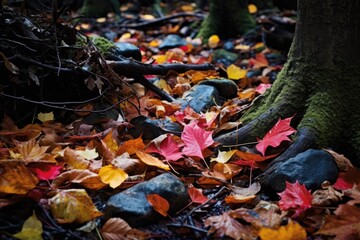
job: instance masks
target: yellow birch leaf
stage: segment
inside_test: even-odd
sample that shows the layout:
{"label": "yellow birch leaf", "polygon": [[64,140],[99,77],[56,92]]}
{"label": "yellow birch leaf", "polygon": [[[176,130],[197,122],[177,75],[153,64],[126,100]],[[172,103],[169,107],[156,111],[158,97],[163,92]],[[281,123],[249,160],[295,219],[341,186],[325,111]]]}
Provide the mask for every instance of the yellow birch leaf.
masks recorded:
{"label": "yellow birch leaf", "polygon": [[262,240],[277,240],[281,239],[292,240],[305,240],[306,238],[306,232],[304,228],[298,223],[293,221],[290,221],[286,226],[282,226],[277,229],[265,228],[261,228],[258,235],[261,239]]}
{"label": "yellow birch leaf", "polygon": [[151,155],[139,150],[135,149],[135,152],[137,156],[138,156],[141,161],[148,165],[157,167],[165,170],[168,171],[170,170],[170,167],[166,164],[165,164],[159,159]]}
{"label": "yellow birch leaf", "polygon": [[54,116],[53,112],[45,113],[41,113],[43,112],[39,113],[38,113],[37,117],[40,121],[44,123],[45,122],[49,121],[53,121],[54,120]]}
{"label": "yellow birch leaf", "polygon": [[38,220],[35,214],[35,212],[33,212],[32,216],[29,217],[24,223],[21,231],[13,235],[13,237],[23,240],[40,240],[44,239],[42,237],[43,230],[41,221]]}
{"label": "yellow birch leaf", "polygon": [[111,188],[116,188],[122,184],[128,177],[128,175],[125,171],[120,168],[116,167],[115,166],[110,164],[111,165],[104,166],[100,169],[99,174],[100,177],[103,182],[110,185]]}
{"label": "yellow birch leaf", "polygon": [[101,234],[104,239],[105,240],[144,240],[150,237],[150,234],[139,230],[134,228],[131,228],[127,222],[120,218],[109,218],[103,226],[101,230]]}
{"label": "yellow birch leaf", "polygon": [[69,189],[67,190],[63,190],[59,192],[53,197],[49,200],[49,204],[51,212],[57,221],[57,222],[61,224],[70,223],[77,223],[82,224],[92,220],[103,215],[96,207],[84,189]]}
{"label": "yellow birch leaf", "polygon": [[220,41],[220,39],[218,35],[214,35],[210,36],[208,40],[208,44],[210,48],[216,48],[218,45]]}
{"label": "yellow birch leaf", "polygon": [[231,64],[231,65],[227,67],[227,72],[228,78],[234,80],[238,80],[243,78],[246,77],[247,71],[248,70],[242,69],[233,64]]}
{"label": "yellow birch leaf", "polygon": [[224,164],[229,161],[236,151],[237,150],[225,151],[220,151],[219,149],[218,154],[219,155],[215,158],[211,158],[211,162],[215,161],[219,163],[224,163]]}
{"label": "yellow birch leaf", "polygon": [[30,190],[36,187],[39,180],[36,176],[32,174],[30,170],[22,163],[16,162],[7,162],[5,163],[0,163],[0,193],[15,194],[26,194]]}
{"label": "yellow birch leaf", "polygon": [[115,140],[113,136],[113,131],[110,131],[105,137],[102,141],[106,144],[107,148],[111,150],[114,153],[116,153],[118,149],[118,144]]}

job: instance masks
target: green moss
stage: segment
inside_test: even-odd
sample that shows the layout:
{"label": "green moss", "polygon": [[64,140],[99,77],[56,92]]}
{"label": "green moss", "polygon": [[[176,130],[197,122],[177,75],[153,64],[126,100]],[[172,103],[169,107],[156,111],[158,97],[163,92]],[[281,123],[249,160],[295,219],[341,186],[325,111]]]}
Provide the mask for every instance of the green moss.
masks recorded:
{"label": "green moss", "polygon": [[99,50],[101,53],[101,54],[105,55],[110,52],[111,49],[115,47],[115,44],[112,42],[102,37],[91,37],[90,39]]}

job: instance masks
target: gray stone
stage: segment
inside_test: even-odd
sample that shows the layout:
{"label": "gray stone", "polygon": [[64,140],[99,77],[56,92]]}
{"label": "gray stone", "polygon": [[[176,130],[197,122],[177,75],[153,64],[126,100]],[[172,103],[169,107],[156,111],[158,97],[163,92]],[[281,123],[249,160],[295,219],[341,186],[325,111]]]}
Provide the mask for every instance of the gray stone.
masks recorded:
{"label": "gray stone", "polygon": [[237,97],[238,88],[234,81],[226,79],[208,79],[210,80],[205,80],[199,83],[200,84],[208,85],[211,86],[215,87],[218,91],[221,97],[225,98],[226,99],[231,99]]}
{"label": "gray stone", "polygon": [[282,192],[285,188],[285,181],[293,183],[298,180],[301,184],[305,184],[308,190],[314,190],[320,188],[322,183],[325,181],[329,181],[330,183],[334,183],[338,176],[338,169],[337,165],[334,160],[333,156],[327,152],[323,150],[318,150],[310,149],[297,155],[278,165],[275,171],[273,171],[270,175],[266,177],[266,181],[261,183],[266,191],[273,190],[277,192]]}
{"label": "gray stone", "polygon": [[218,62],[219,61],[224,61],[224,60],[229,63],[229,64],[234,63],[238,60],[239,56],[238,54],[228,51],[224,49],[216,49],[213,53],[213,55],[214,61]]}
{"label": "gray stone", "polygon": [[175,34],[171,34],[167,36],[166,36],[162,43],[159,45],[159,49],[166,49],[173,48],[186,45],[187,43],[184,39],[179,36]]}
{"label": "gray stone", "polygon": [[169,173],[164,173],[145,182],[140,183],[128,189],[109,198],[105,207],[105,220],[114,217],[118,217],[122,218],[129,223],[130,226],[135,227],[144,226],[158,221],[162,216],[154,210],[145,197],[149,194],[158,194],[164,198],[169,202],[170,208],[168,212],[170,216],[185,207],[189,202],[189,197],[185,185],[175,176]]}
{"label": "gray stone", "polygon": [[181,99],[177,101],[181,103],[182,108],[189,106],[195,111],[199,113],[204,112],[214,105],[222,105],[222,103],[219,92],[215,87],[207,85],[201,84],[203,85],[199,84],[193,87],[188,91],[183,94],[182,99]]}

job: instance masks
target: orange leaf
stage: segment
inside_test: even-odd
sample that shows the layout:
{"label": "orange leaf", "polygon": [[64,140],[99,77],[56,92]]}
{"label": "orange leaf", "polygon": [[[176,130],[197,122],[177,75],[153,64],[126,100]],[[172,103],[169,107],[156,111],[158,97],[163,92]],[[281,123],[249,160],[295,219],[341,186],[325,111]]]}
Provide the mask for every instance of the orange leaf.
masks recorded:
{"label": "orange leaf", "polygon": [[75,169],[87,169],[89,166],[90,162],[86,160],[85,159],[85,158],[79,155],[78,155],[76,151],[67,147],[64,151],[64,161],[68,164],[70,168]]}
{"label": "orange leaf", "polygon": [[24,142],[19,142],[21,141],[14,140],[14,143],[18,152],[18,154],[11,151],[10,150],[10,155],[14,158],[23,160],[25,163],[36,162],[57,163],[57,161],[50,155],[46,153],[48,146],[39,146],[39,145],[34,137],[28,141]]}
{"label": "orange leaf", "polygon": [[110,131],[105,137],[102,141],[106,144],[107,148],[111,150],[112,152],[116,153],[118,149],[118,145],[113,136],[113,131]]}
{"label": "orange leaf", "polygon": [[170,170],[170,167],[166,164],[165,164],[160,160],[158,158],[154,157],[151,155],[139,150],[135,149],[135,152],[137,156],[138,156],[141,161],[150,166],[155,166],[157,167],[165,170],[168,171]]}
{"label": "orange leaf", "polygon": [[163,216],[165,217],[168,216],[168,213],[167,213],[170,207],[169,202],[164,198],[157,194],[148,194],[146,197],[148,201],[152,206],[155,211],[159,213]]}
{"label": "orange leaf", "polygon": [[104,240],[129,240],[127,239],[136,240],[142,240],[146,239],[150,237],[150,234],[130,227],[127,222],[120,218],[109,218],[103,226],[101,230],[101,234]]}
{"label": "orange leaf", "polygon": [[94,219],[98,217],[104,215],[100,212],[99,212],[88,195],[84,189],[70,189],[68,190],[63,190],[59,192],[53,197],[49,201],[50,208],[51,212],[55,218],[60,224],[71,223],[77,223],[82,224]]}
{"label": "orange leaf", "polygon": [[202,204],[206,202],[207,200],[208,202],[208,197],[204,196],[201,190],[194,187],[189,187],[188,189],[188,193],[190,197],[192,202]]}
{"label": "orange leaf", "polygon": [[124,154],[122,153],[128,152],[130,156],[136,152],[136,150],[141,149],[141,150],[145,148],[145,144],[144,144],[142,139],[141,136],[137,138],[132,140],[129,140],[125,142],[120,146],[119,147],[116,155],[118,156]]}
{"label": "orange leaf", "polygon": [[36,176],[32,174],[30,170],[22,163],[16,162],[7,162],[5,163],[0,163],[0,193],[17,194],[26,194],[30,190],[36,187],[38,180]]}
{"label": "orange leaf", "polygon": [[261,228],[259,232],[259,237],[263,240],[276,240],[280,239],[295,240],[305,240],[306,238],[306,232],[304,228],[298,223],[293,221],[290,221],[286,226],[282,226],[277,229],[265,228]]}

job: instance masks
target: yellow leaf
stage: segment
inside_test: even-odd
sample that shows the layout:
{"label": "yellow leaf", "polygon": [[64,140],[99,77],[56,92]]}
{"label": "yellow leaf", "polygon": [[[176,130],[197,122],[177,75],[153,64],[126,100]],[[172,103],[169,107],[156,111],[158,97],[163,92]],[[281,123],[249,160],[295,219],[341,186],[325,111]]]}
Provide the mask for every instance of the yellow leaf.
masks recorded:
{"label": "yellow leaf", "polygon": [[19,154],[11,154],[12,157],[23,160],[26,163],[35,162],[39,162],[56,163],[56,160],[46,153],[48,146],[39,146],[35,138],[33,138],[28,141],[24,142],[19,142],[21,141],[14,140],[14,143]]}
{"label": "yellow leaf", "polygon": [[208,40],[208,44],[210,48],[215,48],[217,47],[219,42],[220,42],[220,39],[218,35],[213,35],[211,36],[210,36]]}
{"label": "yellow leaf", "polygon": [[120,218],[109,218],[103,226],[101,230],[101,234],[104,239],[105,240],[144,240],[150,237],[150,234],[130,227],[127,222]]}
{"label": "yellow leaf", "polygon": [[219,163],[224,163],[224,164],[231,159],[231,158],[236,151],[237,150],[225,151],[223,152],[219,150],[218,155],[216,158],[211,158],[211,162],[215,161]]}
{"label": "yellow leaf", "polygon": [[154,55],[153,57],[156,61],[156,63],[161,64],[165,63],[167,60],[167,59],[166,55]]}
{"label": "yellow leaf", "polygon": [[128,174],[120,168],[118,168],[112,165],[108,165],[102,167],[99,172],[99,175],[101,179],[104,183],[109,184],[111,188],[115,188],[119,186],[128,178]]}
{"label": "yellow leaf", "polygon": [[98,23],[102,23],[106,22],[106,18],[104,17],[100,17],[102,18],[97,18],[96,21]]}
{"label": "yellow leaf", "polygon": [[64,151],[64,161],[68,164],[71,169],[86,169],[89,167],[90,163],[90,162],[86,160],[81,156],[76,153],[78,152],[74,150],[67,147]]}
{"label": "yellow leaf", "polygon": [[113,136],[113,131],[110,131],[103,140],[103,141],[106,145],[108,149],[109,149],[114,153],[116,153],[118,149],[118,145]]}
{"label": "yellow leaf", "polygon": [[38,181],[37,177],[33,175],[29,169],[22,163],[16,162],[7,162],[5,163],[0,163],[0,193],[15,194],[26,194],[30,190],[36,187]]}
{"label": "yellow leaf", "polygon": [[277,240],[281,239],[292,240],[305,240],[306,238],[306,232],[304,228],[298,223],[293,221],[290,221],[286,226],[282,226],[277,229],[265,228],[261,228],[258,235],[262,240]]}
{"label": "yellow leaf", "polygon": [[252,14],[256,13],[257,11],[257,6],[253,4],[249,4],[248,7],[249,13]]}
{"label": "yellow leaf", "polygon": [[166,92],[170,94],[172,93],[172,89],[164,79],[160,79],[160,80],[154,82],[154,85],[158,87]]}
{"label": "yellow leaf", "polygon": [[231,65],[227,67],[227,74],[229,79],[237,80],[241,79],[245,77],[247,73],[247,70],[242,69],[238,67],[233,64],[231,64]]}
{"label": "yellow leaf", "polygon": [[82,224],[92,220],[98,217],[103,215],[95,206],[90,198],[84,189],[70,189],[66,190],[63,190],[59,192],[53,197],[49,200],[49,202],[51,212],[55,218],[60,224],[71,223],[77,223]]}
{"label": "yellow leaf", "polygon": [[170,169],[170,167],[166,164],[165,164],[160,160],[158,158],[154,157],[151,155],[139,150],[135,149],[135,152],[137,156],[138,156],[140,160],[146,164],[151,166],[155,166],[162,169],[169,171]]}
{"label": "yellow leaf", "polygon": [[39,113],[38,113],[37,117],[41,122],[52,121],[54,120],[54,116],[53,112],[45,113],[41,113],[43,112]]}
{"label": "yellow leaf", "polygon": [[34,211],[32,216],[30,216],[24,223],[21,232],[19,232],[13,235],[13,237],[23,240],[40,240],[44,239],[42,237],[43,230],[41,221],[38,220],[35,214],[35,212]]}
{"label": "yellow leaf", "polygon": [[149,44],[150,47],[158,47],[160,43],[158,40],[152,40]]}

